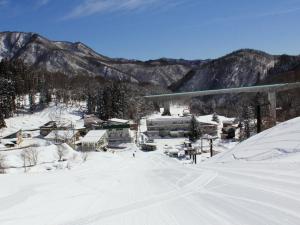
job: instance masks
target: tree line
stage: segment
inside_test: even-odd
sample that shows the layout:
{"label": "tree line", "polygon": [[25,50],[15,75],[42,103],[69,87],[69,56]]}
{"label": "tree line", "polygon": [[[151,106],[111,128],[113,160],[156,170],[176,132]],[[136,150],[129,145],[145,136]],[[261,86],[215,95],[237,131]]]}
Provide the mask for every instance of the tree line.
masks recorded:
{"label": "tree line", "polygon": [[[148,112],[154,110],[154,105],[145,102],[143,96],[147,94],[152,94],[166,92],[162,87],[145,84],[139,84],[121,81],[115,81],[107,80],[99,76],[92,77],[84,74],[71,76],[61,72],[50,72],[41,69],[37,70],[32,67],[27,65],[21,60],[7,60],[5,59],[0,62],[0,128],[5,126],[5,119],[8,118],[21,111],[28,110],[23,107],[29,103],[29,112],[34,112],[48,106],[51,101],[56,104],[63,103],[67,104],[71,102],[86,102],[87,107],[87,111],[82,113],[94,113],[104,120],[115,117],[130,119],[136,119],[144,115]],[[27,103],[25,98],[27,96]]]}

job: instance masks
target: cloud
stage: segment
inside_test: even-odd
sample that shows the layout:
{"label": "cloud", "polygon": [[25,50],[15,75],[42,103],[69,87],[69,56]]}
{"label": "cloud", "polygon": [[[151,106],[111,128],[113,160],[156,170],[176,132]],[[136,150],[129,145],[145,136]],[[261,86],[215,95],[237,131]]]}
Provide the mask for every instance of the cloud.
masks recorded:
{"label": "cloud", "polygon": [[38,8],[42,7],[46,5],[51,1],[49,0],[37,0],[36,5],[37,9]]}
{"label": "cloud", "polygon": [[131,11],[140,9],[155,4],[165,1],[169,1],[167,0],[83,0],[83,2],[75,7],[71,12],[64,17],[64,19],[70,19],[80,17],[89,16],[98,13],[110,12],[119,11]]}
{"label": "cloud", "polygon": [[10,0],[0,0],[0,7],[4,7],[4,6],[8,5],[9,1]]}

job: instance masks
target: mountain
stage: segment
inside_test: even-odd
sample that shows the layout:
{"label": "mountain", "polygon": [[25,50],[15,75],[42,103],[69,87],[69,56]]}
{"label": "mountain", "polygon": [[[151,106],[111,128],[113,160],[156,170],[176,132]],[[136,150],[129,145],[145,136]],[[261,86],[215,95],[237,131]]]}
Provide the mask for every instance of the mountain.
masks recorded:
{"label": "mountain", "polygon": [[41,69],[45,69],[51,72],[62,72],[71,75],[82,74],[92,76],[101,76],[104,78],[116,80],[123,80],[140,83],[147,83],[164,86],[168,86],[182,78],[192,67],[200,65],[202,61],[190,61],[180,60],[162,59],[144,62],[135,60],[117,59],[112,59],[97,53],[87,46],[79,42],[74,43],[57,41],[51,41],[46,38],[34,33],[14,32],[0,32],[0,60],[4,58],[9,60],[16,59],[20,59],[35,68]]}
{"label": "mountain", "polygon": [[121,59],[115,59],[107,57],[96,52],[87,46],[80,42],[70,43],[72,42],[52,41],[35,33],[13,32],[0,32],[0,60],[4,58],[11,60],[14,59],[20,59],[37,69],[45,69],[51,72],[62,72],[71,76],[78,74],[90,76],[100,76],[107,79],[116,80],[124,80],[142,84],[145,83],[167,87],[173,91],[179,92],[186,91],[210,89],[246,86],[262,83],[271,83],[277,81],[279,74],[286,82],[298,80],[297,76],[294,77],[282,75],[287,73],[289,74],[298,66],[300,66],[300,56],[276,55],[271,55],[261,51],[246,49],[239,50],[219,58],[211,60],[195,60],[173,59],[163,58],[155,60],[144,61]]}
{"label": "mountain", "polygon": [[[189,71],[184,77],[173,84],[169,87],[174,91],[185,91],[202,90],[224,88],[247,86],[264,83],[273,83],[272,81],[277,80],[277,77],[289,71],[293,71],[298,66],[300,66],[300,56],[289,56],[285,55],[279,56],[271,55],[260,51],[248,49],[241,49],[243,50],[236,51],[225,56],[214,60],[209,61]],[[285,82],[295,81],[295,79],[286,79]]]}

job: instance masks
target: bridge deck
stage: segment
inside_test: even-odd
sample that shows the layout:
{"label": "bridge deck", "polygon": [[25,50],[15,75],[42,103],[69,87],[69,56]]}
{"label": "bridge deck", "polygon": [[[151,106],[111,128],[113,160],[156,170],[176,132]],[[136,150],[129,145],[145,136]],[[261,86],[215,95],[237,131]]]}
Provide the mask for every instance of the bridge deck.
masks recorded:
{"label": "bridge deck", "polygon": [[154,95],[146,96],[144,97],[148,100],[156,101],[154,100],[163,101],[174,100],[178,99],[187,98],[191,98],[195,97],[211,95],[226,94],[246,93],[265,92],[278,92],[296,88],[300,88],[300,82],[295,82],[297,83],[288,83],[276,84],[268,85],[254,86],[246,87],[230,88],[226,89],[206,90],[189,92],[175,93],[170,94]]}

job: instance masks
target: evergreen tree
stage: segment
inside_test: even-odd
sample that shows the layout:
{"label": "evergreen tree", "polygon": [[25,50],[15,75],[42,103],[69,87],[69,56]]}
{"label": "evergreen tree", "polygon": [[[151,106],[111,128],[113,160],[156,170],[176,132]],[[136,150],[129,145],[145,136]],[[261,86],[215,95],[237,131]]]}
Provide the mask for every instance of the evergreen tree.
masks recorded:
{"label": "evergreen tree", "polygon": [[32,90],[29,94],[29,104],[30,112],[33,113],[36,107],[35,98],[35,94]]}
{"label": "evergreen tree", "polygon": [[96,113],[99,118],[103,120],[104,120],[105,117],[106,119],[106,111],[104,97],[104,92],[102,88],[99,88],[97,93],[96,108]]}
{"label": "evergreen tree", "polygon": [[202,134],[201,135],[201,131],[197,121],[194,115],[193,115],[191,119],[190,125],[190,129],[189,136],[190,141],[194,142],[199,139]]}
{"label": "evergreen tree", "polygon": [[14,84],[11,80],[5,79],[0,77],[0,122],[0,127],[6,126],[5,125],[4,118],[8,118],[12,116],[15,109],[15,95],[16,97],[15,91]]}
{"label": "evergreen tree", "polygon": [[252,132],[253,132],[254,127],[252,121],[254,121],[255,117],[254,112],[254,108],[251,106],[245,106],[244,108],[243,106],[242,118],[244,127],[243,131],[244,131],[242,135],[242,139],[246,139],[250,137]]}
{"label": "evergreen tree", "polygon": [[6,127],[6,125],[3,115],[1,111],[3,110],[0,108],[0,129],[4,127]]}
{"label": "evergreen tree", "polygon": [[214,121],[218,123],[220,122],[220,121],[218,116],[215,112],[212,117],[212,121]]}
{"label": "evergreen tree", "polygon": [[95,112],[95,101],[94,97],[91,92],[89,92],[87,98],[87,108],[88,114],[91,114]]}

